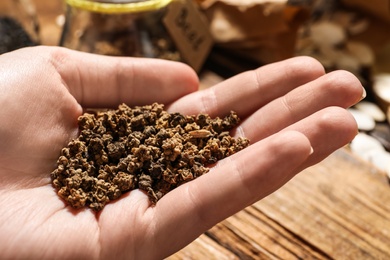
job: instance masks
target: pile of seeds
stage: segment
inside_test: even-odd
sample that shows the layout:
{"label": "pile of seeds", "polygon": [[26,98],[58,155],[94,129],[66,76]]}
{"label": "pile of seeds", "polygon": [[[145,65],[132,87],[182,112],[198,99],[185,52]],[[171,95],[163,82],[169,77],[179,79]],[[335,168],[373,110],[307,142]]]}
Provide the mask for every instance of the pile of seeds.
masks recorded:
{"label": "pile of seeds", "polygon": [[61,154],[57,162],[58,166],[51,174],[53,186],[58,190],[58,195],[74,208],[81,208],[87,206],[96,211],[101,210],[108,202],[119,198],[123,193],[135,189],[144,190],[153,204],[173,189],[208,172],[208,166],[249,146],[249,141],[244,138],[234,138],[229,135],[229,131],[239,123],[239,117],[233,112],[223,118],[212,119],[208,115],[202,114],[191,116],[185,116],[178,113],[169,113],[163,110],[163,105],[155,103],[147,106],[131,108],[124,104],[120,105],[117,110],[110,110],[93,114],[86,113],[79,117],[80,136],[70,142],[67,147],[62,149]]}

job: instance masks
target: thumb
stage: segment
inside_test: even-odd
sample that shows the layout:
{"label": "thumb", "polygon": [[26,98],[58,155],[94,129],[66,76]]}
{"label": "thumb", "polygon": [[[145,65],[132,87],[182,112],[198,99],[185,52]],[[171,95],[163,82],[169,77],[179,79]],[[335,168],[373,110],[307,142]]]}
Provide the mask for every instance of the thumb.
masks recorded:
{"label": "thumb", "polygon": [[170,103],[181,97],[198,89],[198,78],[196,73],[188,66],[182,63],[165,60],[125,57],[112,57],[80,52],[58,47],[45,47],[50,49],[51,61],[56,68],[69,91],[83,107],[115,107],[120,103],[124,102],[130,105],[144,105],[153,102]]}

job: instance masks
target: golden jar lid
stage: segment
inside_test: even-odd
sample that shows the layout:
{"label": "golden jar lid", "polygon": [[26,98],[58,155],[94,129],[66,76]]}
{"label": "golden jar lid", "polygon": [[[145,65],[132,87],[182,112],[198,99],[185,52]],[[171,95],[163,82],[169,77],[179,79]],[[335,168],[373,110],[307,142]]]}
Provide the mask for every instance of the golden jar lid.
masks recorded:
{"label": "golden jar lid", "polygon": [[153,11],[160,9],[168,5],[168,4],[174,0],[151,0],[139,2],[131,3],[111,3],[97,2],[86,0],[66,0],[66,3],[71,6],[81,9],[93,12],[104,13],[108,14],[123,13],[133,13]]}

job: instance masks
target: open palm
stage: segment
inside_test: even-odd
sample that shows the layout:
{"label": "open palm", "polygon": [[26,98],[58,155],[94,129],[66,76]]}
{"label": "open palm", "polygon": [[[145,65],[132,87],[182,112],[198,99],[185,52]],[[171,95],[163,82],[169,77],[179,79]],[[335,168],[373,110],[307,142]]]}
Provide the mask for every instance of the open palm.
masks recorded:
{"label": "open palm", "polygon": [[[310,58],[300,57],[265,66],[257,70],[244,73],[203,91],[197,91],[198,81],[196,74],[184,64],[149,59],[115,58],[76,52],[56,47],[34,47],[20,50],[0,56],[0,99],[2,106],[0,113],[0,242],[0,256],[7,258],[95,258],[160,259],[173,253],[189,243],[202,233],[220,221],[276,190],[301,170],[318,162],[351,140],[356,133],[356,124],[351,116],[345,109],[359,101],[363,94],[363,89],[357,79],[349,73],[341,71],[326,75],[319,63]],[[246,149],[221,161],[207,174],[174,190],[162,198],[155,207],[150,207],[147,195],[138,190],[127,193],[118,200],[108,204],[100,213],[88,209],[74,210],[60,199],[51,184],[50,173],[55,167],[61,148],[78,135],[77,119],[83,112],[83,108],[100,107],[114,107],[123,102],[132,105],[142,105],[158,102],[166,104],[167,111],[187,114],[208,113],[213,117],[226,115],[232,109],[244,120],[233,133],[250,138],[252,145]]]}

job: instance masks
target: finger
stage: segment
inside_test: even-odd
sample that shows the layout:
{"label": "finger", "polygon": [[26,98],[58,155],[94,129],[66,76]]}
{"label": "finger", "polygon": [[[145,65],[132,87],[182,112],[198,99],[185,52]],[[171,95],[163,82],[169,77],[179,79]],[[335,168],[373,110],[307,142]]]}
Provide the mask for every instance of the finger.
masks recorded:
{"label": "finger", "polygon": [[56,68],[70,92],[83,107],[113,107],[123,102],[132,105],[148,104],[152,102],[169,103],[185,95],[198,89],[198,79],[196,73],[188,66],[181,63],[164,60],[122,57],[111,57],[85,53],[69,50],[62,48],[53,48],[51,51],[51,61]]}
{"label": "finger", "polygon": [[295,171],[298,172],[323,160],[324,159],[336,150],[351,142],[358,132],[357,124],[353,116],[346,110],[339,107],[329,107],[318,112],[288,127],[284,131],[298,131],[304,134],[309,140],[315,152]]}
{"label": "finger", "polygon": [[[159,228],[155,242],[163,248],[177,250],[184,246],[205,231],[217,223],[269,194],[281,186],[293,176],[292,171],[301,164],[311,154],[311,145],[305,136],[297,132],[285,132],[274,136],[255,144],[232,156],[225,159],[207,174],[191,182],[181,186],[164,196],[157,204],[155,208],[155,225]],[[175,234],[170,236],[165,234]]]}
{"label": "finger", "polygon": [[170,106],[170,111],[179,111],[186,114],[207,113],[212,116],[223,115],[228,113],[232,110],[236,111],[241,117],[245,117],[270,101],[287,93],[297,87],[313,80],[323,75],[324,70],[321,64],[317,61],[308,57],[298,57],[260,67],[259,69],[242,73],[213,87],[184,97]]}
{"label": "finger", "polygon": [[344,71],[338,71],[326,75],[295,89],[283,96],[271,102],[260,109],[242,122],[238,131],[254,142],[273,134],[318,111],[331,106],[338,106],[344,108],[354,105],[364,97],[364,90],[359,80],[351,73]]}

